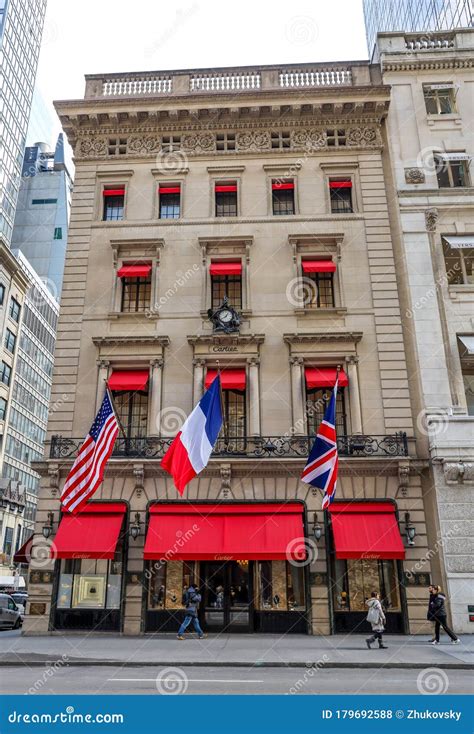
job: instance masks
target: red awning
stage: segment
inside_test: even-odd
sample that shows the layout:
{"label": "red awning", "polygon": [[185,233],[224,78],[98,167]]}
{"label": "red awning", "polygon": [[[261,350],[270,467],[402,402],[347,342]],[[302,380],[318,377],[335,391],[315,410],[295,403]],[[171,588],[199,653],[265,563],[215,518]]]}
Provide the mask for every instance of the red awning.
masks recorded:
{"label": "red awning", "polygon": [[92,503],[85,506],[79,514],[73,515],[68,513],[63,514],[60,524],[51,548],[51,557],[55,558],[78,559],[113,559],[126,511],[126,503]]}
{"label": "red awning", "polygon": [[329,187],[333,189],[346,188],[352,188],[352,181],[350,180],[342,180],[340,181],[330,181],[329,183]]}
{"label": "red awning", "polygon": [[[238,369],[229,369],[221,370],[221,383],[222,389],[244,391],[246,387],[246,372],[244,368]],[[208,369],[205,380],[205,389],[209,388],[217,373],[217,369]]]}
{"label": "red awning", "polygon": [[346,503],[337,501],[330,505],[330,513],[336,551],[336,558],[341,559],[396,559],[403,560],[406,556],[395,512],[395,505],[390,502],[356,502]]}
{"label": "red awning", "polygon": [[117,272],[117,276],[121,278],[145,278],[149,276],[151,272],[152,268],[151,264],[142,264],[138,265],[123,265]]}
{"label": "red awning", "polygon": [[165,187],[159,186],[159,191],[160,195],[165,194],[179,194],[180,192],[180,186],[163,186]]}
{"label": "red awning", "polygon": [[104,189],[103,192],[103,196],[124,196],[125,194],[125,188],[119,188],[117,189]]}
{"label": "red awning", "polygon": [[278,182],[274,181],[273,183],[272,181],[272,190],[290,190],[294,189],[294,182]]}
{"label": "red awning", "polygon": [[179,504],[152,504],[144,552],[145,560],[161,559],[170,560],[275,560],[305,560],[305,550],[303,520],[303,507],[301,503],[247,504]]}
{"label": "red awning", "polygon": [[13,562],[16,563],[29,564],[31,557],[31,551],[33,540],[33,535],[31,535],[25,542],[16,552],[13,557]]}
{"label": "red awning", "polygon": [[113,371],[108,380],[108,387],[113,391],[144,391],[147,387],[149,376],[149,372],[146,370],[138,370],[134,371]]}
{"label": "red awning", "polygon": [[237,184],[221,185],[216,184],[215,188],[215,192],[218,193],[236,192],[237,190]]}
{"label": "red awning", "polygon": [[336,268],[336,264],[331,260],[302,260],[302,266],[303,272],[307,273],[318,272],[335,272]]}
{"label": "red awning", "polygon": [[[322,368],[305,367],[305,373],[306,385],[308,389],[327,387],[334,387],[336,379],[336,367],[320,367]],[[347,375],[342,368],[339,373],[339,387],[345,387],[349,384]]]}
{"label": "red awning", "polygon": [[210,266],[210,275],[242,275],[242,265],[240,261],[237,262],[212,262]]}

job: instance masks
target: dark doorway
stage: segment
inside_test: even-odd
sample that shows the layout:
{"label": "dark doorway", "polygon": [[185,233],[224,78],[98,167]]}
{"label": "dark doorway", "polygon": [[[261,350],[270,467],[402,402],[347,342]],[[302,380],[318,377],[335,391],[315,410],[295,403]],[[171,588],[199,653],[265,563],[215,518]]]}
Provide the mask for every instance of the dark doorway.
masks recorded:
{"label": "dark doorway", "polygon": [[216,561],[201,563],[202,602],[200,616],[202,622],[207,630],[233,632],[248,632],[253,630],[253,561]]}

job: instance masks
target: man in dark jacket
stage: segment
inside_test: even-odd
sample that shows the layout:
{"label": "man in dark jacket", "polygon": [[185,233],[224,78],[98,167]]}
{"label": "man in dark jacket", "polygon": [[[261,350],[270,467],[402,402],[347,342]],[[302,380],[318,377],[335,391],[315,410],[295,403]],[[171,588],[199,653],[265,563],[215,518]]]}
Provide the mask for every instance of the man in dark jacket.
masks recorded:
{"label": "man in dark jacket", "polygon": [[200,639],[204,638],[205,636],[200,626],[198,618],[198,611],[201,600],[201,595],[198,590],[197,585],[191,584],[185,593],[183,600],[186,611],[185,618],[179,629],[177,636],[179,640],[184,640],[184,633],[189,624],[193,621],[195,631]]}
{"label": "man in dark jacket", "polygon": [[441,592],[441,586],[433,586],[433,597],[430,601],[428,615],[428,619],[434,621],[435,625],[435,638],[432,644],[435,645],[439,644],[440,640],[440,628],[442,627],[451,639],[452,644],[459,644],[460,640],[451,629],[447,626],[447,616],[445,604],[445,597]]}

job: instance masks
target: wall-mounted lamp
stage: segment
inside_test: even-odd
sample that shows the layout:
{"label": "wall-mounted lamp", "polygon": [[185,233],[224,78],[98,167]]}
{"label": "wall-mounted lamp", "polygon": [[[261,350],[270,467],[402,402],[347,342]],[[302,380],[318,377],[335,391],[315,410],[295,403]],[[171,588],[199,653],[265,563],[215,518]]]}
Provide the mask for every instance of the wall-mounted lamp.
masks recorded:
{"label": "wall-mounted lamp", "polygon": [[316,512],[314,512],[313,530],[313,534],[316,541],[318,541],[322,538],[323,530],[321,526],[318,521],[318,517]]}
{"label": "wall-mounted lamp", "polygon": [[43,526],[42,531],[42,533],[45,539],[48,539],[51,535],[53,531],[53,528],[54,516],[53,512],[48,512],[47,517],[48,518],[47,523]]}
{"label": "wall-mounted lamp", "polygon": [[414,526],[410,524],[410,513],[406,511],[405,516],[405,530],[407,545],[410,546],[414,546],[415,544],[414,539],[416,535],[416,530]]}
{"label": "wall-mounted lamp", "polygon": [[135,519],[133,524],[130,525],[130,530],[129,528],[130,535],[134,541],[135,541],[140,534],[141,527],[140,524],[140,516],[138,512],[135,515]]}

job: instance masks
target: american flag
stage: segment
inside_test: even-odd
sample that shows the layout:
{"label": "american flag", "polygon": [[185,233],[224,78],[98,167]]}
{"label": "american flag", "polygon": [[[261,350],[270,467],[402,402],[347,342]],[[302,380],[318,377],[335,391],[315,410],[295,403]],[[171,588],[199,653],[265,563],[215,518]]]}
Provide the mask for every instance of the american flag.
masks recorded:
{"label": "american flag", "polygon": [[338,383],[337,378],[330,401],[326,409],[306,465],[300,480],[324,491],[322,508],[327,509],[335,497],[338,469],[338,455],[335,423],[336,417],[336,403]]}
{"label": "american flag", "polygon": [[61,494],[61,502],[64,509],[72,513],[78,513],[94,493],[102,482],[106,464],[113,450],[114,444],[119,431],[119,424],[114,411],[109,394],[107,392],[97,415],[70,471]]}

